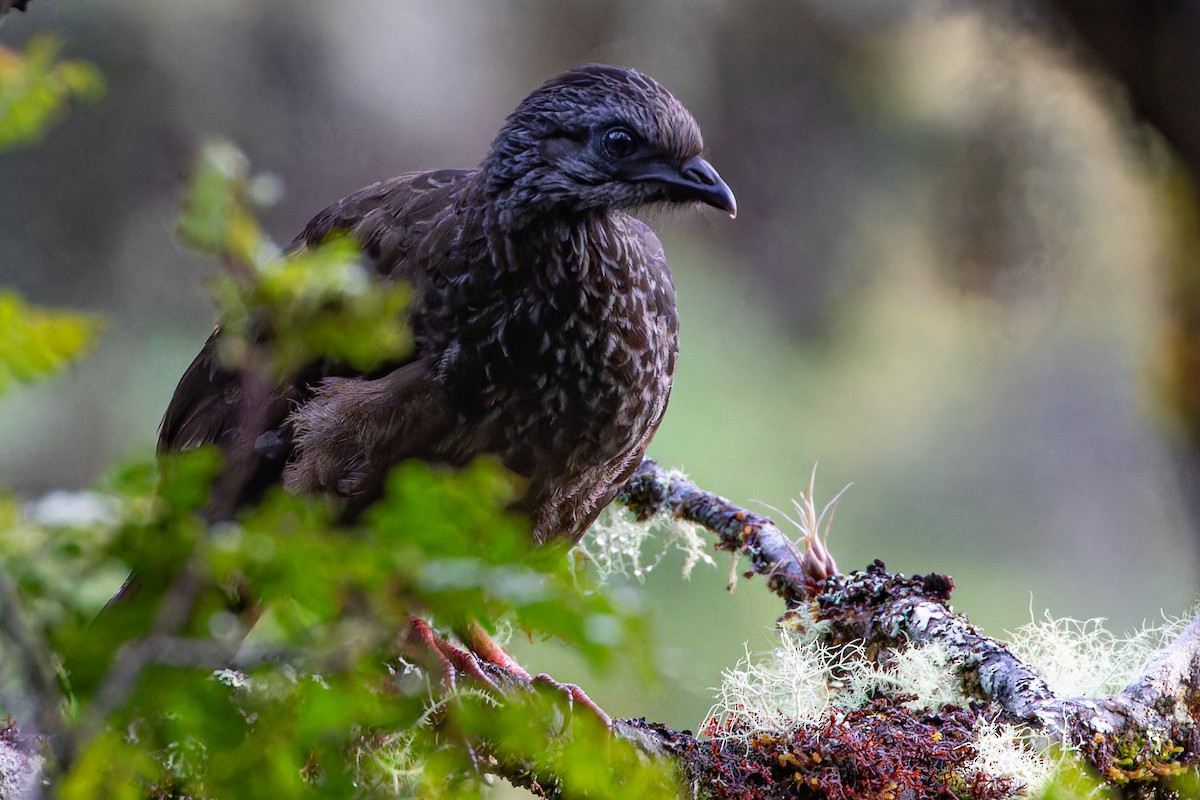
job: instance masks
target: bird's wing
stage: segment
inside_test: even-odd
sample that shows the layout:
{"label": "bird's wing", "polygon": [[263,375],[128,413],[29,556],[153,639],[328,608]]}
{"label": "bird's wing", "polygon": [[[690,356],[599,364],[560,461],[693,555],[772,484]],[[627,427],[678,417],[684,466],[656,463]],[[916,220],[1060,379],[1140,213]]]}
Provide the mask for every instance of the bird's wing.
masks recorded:
{"label": "bird's wing", "polygon": [[[439,170],[430,172],[408,173],[370,185],[336,202],[315,216],[288,248],[290,252],[320,243],[334,231],[347,231],[357,240],[366,259],[373,264],[378,274],[395,279],[410,280],[421,277],[418,272],[437,268],[438,254],[428,252],[429,233],[437,227],[450,228],[456,222],[451,211],[460,192],[474,172],[466,170]],[[444,235],[432,238],[438,245],[449,251],[454,231],[446,231]]]}
{"label": "bird's wing", "polygon": [[[218,326],[185,372],[175,390],[161,424],[158,445],[160,453],[215,443],[225,450],[228,471],[247,473],[232,492],[240,497],[231,504],[241,503],[247,485],[277,481],[292,443],[271,433],[281,427],[290,412],[312,394],[312,388],[326,377],[350,374],[335,364],[315,364],[275,386],[266,386],[261,379],[222,363],[220,356],[221,330]],[[289,253],[317,244],[334,231],[346,230],[359,242],[365,260],[383,277],[391,279],[420,279],[422,269],[439,269],[439,264],[416,257],[418,245],[434,226],[444,225],[456,195],[471,173],[459,170],[443,170],[432,172],[406,174],[367,187],[335,203],[316,215],[291,245]],[[236,461],[252,461],[238,470]]]}
{"label": "bird's wing", "polygon": [[203,347],[186,370],[177,385],[160,425],[158,447],[160,452],[193,448],[204,444],[222,442],[230,433],[230,421],[225,409],[237,406],[237,385],[230,379],[231,373],[221,367],[216,351],[219,327],[214,329]]}

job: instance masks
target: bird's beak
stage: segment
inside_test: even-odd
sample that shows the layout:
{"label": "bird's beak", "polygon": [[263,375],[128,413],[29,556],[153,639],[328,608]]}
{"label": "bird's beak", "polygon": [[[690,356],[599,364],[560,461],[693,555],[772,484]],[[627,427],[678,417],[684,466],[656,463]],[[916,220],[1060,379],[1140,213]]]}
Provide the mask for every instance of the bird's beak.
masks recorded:
{"label": "bird's beak", "polygon": [[736,217],[737,205],[735,196],[714,168],[703,158],[696,156],[689,159],[678,167],[658,160],[648,160],[630,166],[623,177],[635,181],[652,181],[663,185],[670,200],[678,202],[695,200],[725,211],[732,217]]}

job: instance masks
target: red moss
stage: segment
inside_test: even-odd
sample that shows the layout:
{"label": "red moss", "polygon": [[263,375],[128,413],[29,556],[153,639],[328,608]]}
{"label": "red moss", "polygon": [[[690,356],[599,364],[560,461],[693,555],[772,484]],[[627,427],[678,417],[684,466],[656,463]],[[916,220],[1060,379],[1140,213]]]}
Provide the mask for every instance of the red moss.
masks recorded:
{"label": "red moss", "polygon": [[967,767],[977,753],[974,743],[974,712],[949,706],[935,714],[903,707],[904,697],[880,697],[861,708],[834,715],[822,726],[801,727],[785,735],[751,734],[744,730],[724,728],[714,723],[704,732],[711,740],[696,743],[696,748],[707,748],[707,752],[694,754],[709,763],[710,793],[723,800],[795,799],[864,800],[920,800],[933,798],[987,800],[1010,797],[1021,789],[1010,778],[989,776]]}

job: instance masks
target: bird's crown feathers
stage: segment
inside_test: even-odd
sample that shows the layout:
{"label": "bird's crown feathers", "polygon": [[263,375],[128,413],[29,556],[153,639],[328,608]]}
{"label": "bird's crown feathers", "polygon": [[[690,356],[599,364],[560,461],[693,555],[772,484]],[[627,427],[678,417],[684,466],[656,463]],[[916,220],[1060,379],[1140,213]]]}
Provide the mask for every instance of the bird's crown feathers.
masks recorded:
{"label": "bird's crown feathers", "polygon": [[482,166],[488,196],[497,206],[498,218],[516,227],[538,214],[552,211],[581,212],[598,208],[620,208],[658,201],[646,184],[622,180],[621,164],[635,158],[654,158],[677,166],[699,155],[704,146],[698,125],[686,108],[655,80],[634,69],[602,64],[587,64],[553,77],[525,98],[507,118]]}

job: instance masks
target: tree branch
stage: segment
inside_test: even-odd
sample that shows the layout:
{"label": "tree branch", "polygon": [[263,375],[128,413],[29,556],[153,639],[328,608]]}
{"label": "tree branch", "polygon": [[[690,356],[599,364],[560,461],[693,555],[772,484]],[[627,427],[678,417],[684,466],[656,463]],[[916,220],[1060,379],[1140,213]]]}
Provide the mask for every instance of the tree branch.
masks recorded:
{"label": "tree branch", "polygon": [[824,579],[837,572],[836,563],[817,535],[804,537],[799,544],[786,535],[770,518],[739,507],[724,498],[701,489],[680,473],[664,470],[652,459],[644,459],[617,499],[632,510],[640,521],[656,514],[678,517],[703,527],[718,536],[717,548],[749,557],[753,572],[764,576],[768,588],[790,604],[798,603],[812,596]]}
{"label": "tree branch", "polygon": [[[642,519],[661,512],[699,524],[717,535],[717,548],[747,554],[752,568],[792,609],[808,604],[818,619],[830,623],[832,643],[853,642],[864,647],[887,650],[935,642],[943,644],[958,667],[966,695],[978,697],[997,709],[1002,719],[1038,732],[1053,741],[1081,749],[1108,779],[1124,783],[1174,772],[1200,761],[1200,619],[1194,620],[1175,642],[1154,657],[1144,674],[1118,695],[1102,698],[1058,697],[1037,672],[1017,658],[1006,645],[991,638],[946,605],[954,585],[949,576],[931,575],[911,578],[887,573],[881,561],[850,575],[839,574],[823,545],[812,532],[799,543],[793,542],[768,518],[740,508],[721,497],[700,489],[680,474],[664,471],[654,461],[644,460],[619,497]],[[664,730],[678,749],[679,734]]]}

